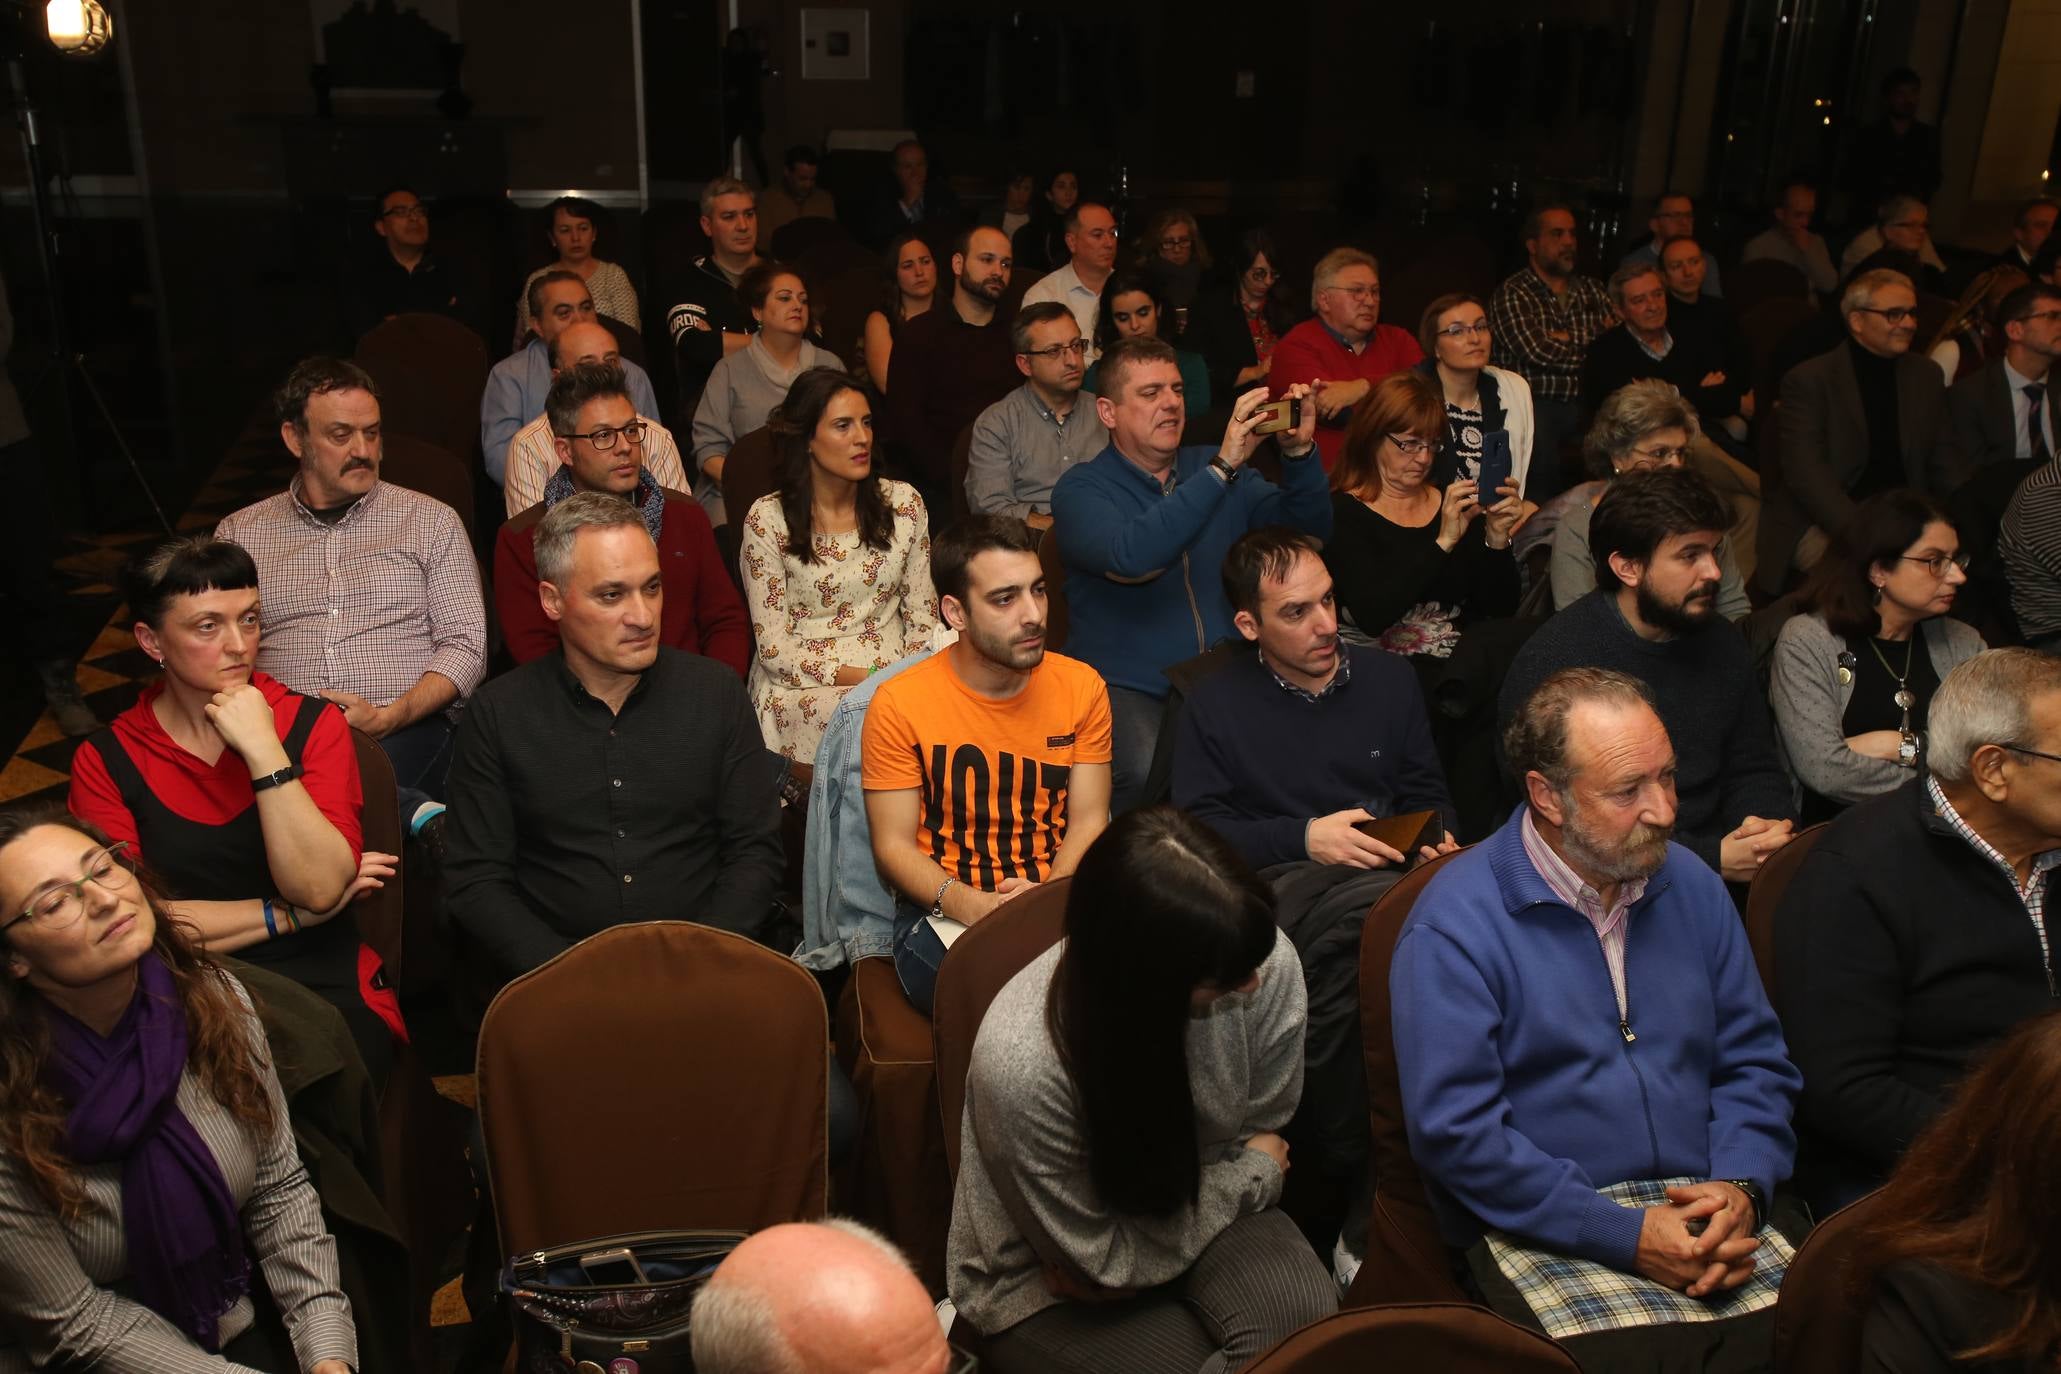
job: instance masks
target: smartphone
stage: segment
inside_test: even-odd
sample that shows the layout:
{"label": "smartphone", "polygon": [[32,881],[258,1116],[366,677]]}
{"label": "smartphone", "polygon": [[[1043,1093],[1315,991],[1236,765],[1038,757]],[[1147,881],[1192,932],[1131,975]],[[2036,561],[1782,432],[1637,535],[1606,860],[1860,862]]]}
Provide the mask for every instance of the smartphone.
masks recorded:
{"label": "smartphone", "polygon": [[578,1262],[589,1280],[596,1285],[619,1286],[648,1282],[644,1270],[632,1251],[625,1246],[581,1255]]}
{"label": "smartphone", "polygon": [[1301,397],[1288,397],[1267,403],[1256,408],[1252,414],[1259,419],[1250,432],[1254,435],[1267,435],[1297,430],[1301,423]]}
{"label": "smartphone", "polygon": [[1483,447],[1479,467],[1477,499],[1483,507],[1493,506],[1502,499],[1500,488],[1512,478],[1514,461],[1507,430],[1494,430],[1483,435]]}
{"label": "smartphone", "polygon": [[1436,846],[1446,837],[1443,825],[1436,811],[1425,810],[1356,823],[1354,829],[1400,852],[1407,862],[1418,861],[1420,848],[1426,845]]}

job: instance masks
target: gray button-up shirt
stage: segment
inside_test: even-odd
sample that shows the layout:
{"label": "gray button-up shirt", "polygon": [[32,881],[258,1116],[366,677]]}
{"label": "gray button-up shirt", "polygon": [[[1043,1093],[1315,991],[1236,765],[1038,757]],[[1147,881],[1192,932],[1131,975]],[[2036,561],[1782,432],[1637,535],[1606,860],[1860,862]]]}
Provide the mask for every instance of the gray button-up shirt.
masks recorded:
{"label": "gray button-up shirt", "polygon": [[1033,512],[1049,514],[1052,488],[1069,467],[1095,457],[1109,443],[1108,432],[1096,414],[1096,396],[1083,389],[1063,420],[1041,401],[1027,382],[987,409],[977,419],[972,430],[966,480],[967,501],[974,512],[1026,516]]}

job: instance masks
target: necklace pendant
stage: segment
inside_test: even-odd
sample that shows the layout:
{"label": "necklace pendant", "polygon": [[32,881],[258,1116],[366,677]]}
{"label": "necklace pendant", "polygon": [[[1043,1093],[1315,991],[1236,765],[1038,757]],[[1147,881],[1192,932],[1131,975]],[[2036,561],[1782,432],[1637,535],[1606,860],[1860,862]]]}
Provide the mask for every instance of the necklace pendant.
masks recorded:
{"label": "necklace pendant", "polygon": [[1915,704],[1915,695],[1905,688],[1901,688],[1896,692],[1894,700],[1897,706],[1906,711],[1910,710]]}
{"label": "necklace pendant", "polygon": [[1844,686],[1852,685],[1853,677],[1852,669],[1842,663],[1836,670],[1836,677],[1839,685]]}

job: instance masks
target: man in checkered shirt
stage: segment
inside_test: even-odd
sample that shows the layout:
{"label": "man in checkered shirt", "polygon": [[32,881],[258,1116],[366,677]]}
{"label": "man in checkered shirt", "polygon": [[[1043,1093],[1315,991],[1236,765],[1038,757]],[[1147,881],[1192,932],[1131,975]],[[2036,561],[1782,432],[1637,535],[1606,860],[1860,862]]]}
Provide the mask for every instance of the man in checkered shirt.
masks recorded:
{"label": "man in checkered shirt", "polygon": [[477,562],[458,513],[431,497],[380,480],[380,404],[372,378],[351,362],[317,356],[297,365],[274,397],[283,441],[300,462],[287,490],[223,518],[214,536],[246,547],[259,570],[262,627],[258,667],[301,694],[336,702],[352,726],[377,739],[392,761],[398,785],[442,800],[455,707],[484,677],[485,625]]}
{"label": "man in checkered shirt", "polygon": [[1523,240],[1528,259],[1527,266],[1502,282],[1487,305],[1494,347],[1493,362],[1523,376],[1532,390],[1535,429],[1533,451],[1526,482],[1527,497],[1542,502],[1563,489],[1574,474],[1561,471],[1560,450],[1564,439],[1579,436],[1587,422],[1580,400],[1580,380],[1589,344],[1619,322],[1602,281],[1576,272],[1578,242],[1575,216],[1565,205],[1549,204],[1535,209],[1526,221]]}

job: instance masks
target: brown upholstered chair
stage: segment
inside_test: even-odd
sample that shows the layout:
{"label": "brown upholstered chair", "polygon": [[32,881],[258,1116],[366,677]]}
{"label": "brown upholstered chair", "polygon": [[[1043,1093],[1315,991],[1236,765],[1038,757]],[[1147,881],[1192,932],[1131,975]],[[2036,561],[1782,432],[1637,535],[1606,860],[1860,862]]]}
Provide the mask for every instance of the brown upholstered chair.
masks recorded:
{"label": "brown upholstered chair", "polygon": [[1063,936],[1066,901],[1071,878],[1048,881],[1007,902],[962,934],[952,945],[939,969],[931,1021],[946,1157],[953,1180],[957,1176],[966,1081],[975,1039],[987,1008],[1013,976],[1055,944]]}
{"label": "brown upholstered chair", "polygon": [[732,527],[740,529],[750,507],[760,498],[775,491],[778,485],[777,457],[770,429],[762,426],[739,438],[725,459],[722,486],[727,519]]}
{"label": "brown upholstered chair", "polygon": [[1360,964],[1360,1001],[1372,1140],[1370,1160],[1375,1183],[1365,1259],[1346,1300],[1348,1308],[1383,1302],[1465,1302],[1466,1296],[1454,1278],[1448,1249],[1438,1232],[1421,1173],[1410,1153],[1392,1034],[1389,975],[1395,944],[1419,894],[1450,856],[1443,856],[1414,868],[1374,903],[1363,928]]}
{"label": "brown upholstered chair", "polygon": [[[350,732],[358,766],[363,797],[361,812],[362,848],[402,856],[404,847],[402,824],[398,809],[395,775],[383,748],[370,736],[354,728]],[[403,966],[404,867],[397,863],[395,877],[350,907],[361,940],[381,958],[388,980],[399,987]]]}
{"label": "brown upholstered chair", "polygon": [[1786,888],[1811,848],[1821,836],[1827,822],[1805,828],[1787,845],[1770,856],[1750,883],[1744,917],[1750,944],[1766,994],[1772,1003],[1776,993],[1775,916]]}
{"label": "brown upholstered chair", "polygon": [[398,433],[425,440],[471,463],[478,451],[480,404],[491,364],[484,344],[469,327],[439,315],[412,312],[389,319],[365,334],[356,345],[353,359],[372,375],[380,390],[382,428],[389,440]]}
{"label": "brown upholstered chair", "polygon": [[1048,526],[1039,536],[1038,551],[1048,596],[1048,608],[1046,626],[1046,649],[1057,652],[1064,649],[1068,635],[1069,619],[1064,590],[1066,569],[1059,551],[1055,527]]}
{"label": "brown upholstered chair", "polygon": [[860,1133],[838,1182],[839,1209],[876,1226],[903,1249],[932,1293],[943,1293],[945,1238],[949,1223],[951,1191],[939,1111],[931,1022],[910,1004],[889,957],[856,960],[837,1007],[836,1038],[841,1059],[862,1109]]}
{"label": "brown upholstered chair", "polygon": [[618,354],[623,361],[634,363],[639,367],[648,369],[647,350],[641,330],[637,325],[606,315],[597,315],[597,322],[609,330],[616,340]]}
{"label": "brown upholstered chair", "polygon": [[1774,1374],[1816,1374],[1820,1371],[1851,1370],[1858,1365],[1863,1323],[1871,1294],[1857,1281],[1863,1231],[1875,1220],[1881,1194],[1875,1193],[1854,1202],[1822,1220],[1797,1251],[1783,1279],[1775,1320]]}
{"label": "brown upholstered chair", "polygon": [[622,925],[600,932],[501,989],[481,1023],[477,1067],[477,1105],[502,1252],[515,1253],[644,1229],[701,1228],[747,1230],[824,1215],[827,1194],[828,1028],[822,993],[806,969],[742,936],[683,920]]}
{"label": "brown upholstered chair", "polygon": [[1546,1336],[1511,1322],[1482,1307],[1463,1303],[1398,1303],[1344,1311],[1314,1322],[1291,1335],[1246,1368],[1249,1374],[1359,1374],[1371,1370],[1439,1371],[1443,1374],[1580,1374],[1580,1365]]}
{"label": "brown upholstered chair", "polygon": [[400,432],[384,436],[379,477],[395,485],[427,495],[451,507],[460,518],[470,539],[475,528],[475,491],[471,472],[464,460],[435,444]]}
{"label": "brown upholstered chair", "polygon": [[1724,274],[1725,300],[1735,312],[1741,315],[1767,300],[1776,299],[1806,301],[1810,294],[1809,281],[1802,271],[1789,263],[1774,259],[1758,259],[1735,266],[1727,265]]}

